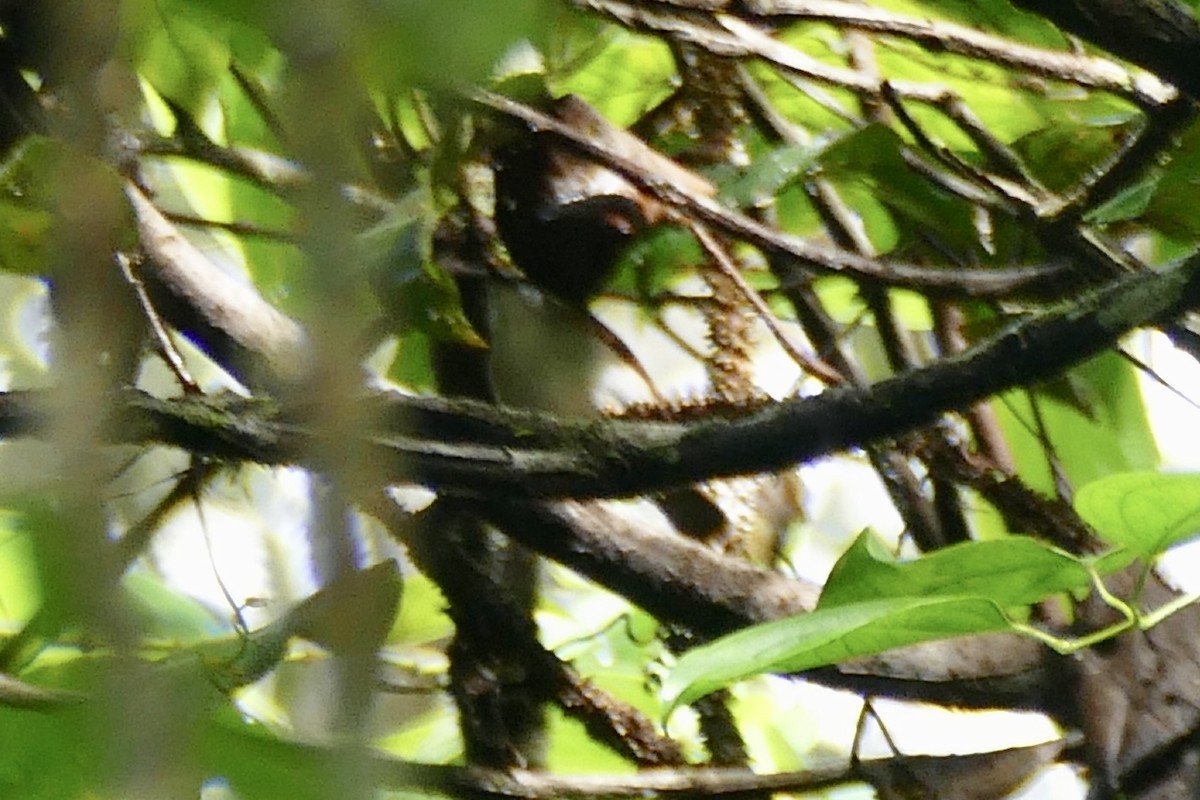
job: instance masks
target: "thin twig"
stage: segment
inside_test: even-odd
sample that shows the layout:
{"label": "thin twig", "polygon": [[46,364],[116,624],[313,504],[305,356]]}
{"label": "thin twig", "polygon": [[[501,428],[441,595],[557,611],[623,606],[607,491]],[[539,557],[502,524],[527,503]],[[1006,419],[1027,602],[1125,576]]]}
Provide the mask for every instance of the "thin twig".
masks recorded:
{"label": "thin twig", "polygon": [[188,370],[182,356],[150,299],[143,282],[131,267],[131,259],[123,254],[117,254],[116,259],[125,278],[133,288],[138,301],[149,324],[156,343],[156,350],[168,366],[185,392],[196,395],[201,391],[198,384]]}
{"label": "thin twig", "polygon": [[732,236],[743,239],[767,252],[776,253],[827,273],[844,275],[862,281],[869,281],[926,291],[972,297],[1006,297],[1051,288],[1070,267],[1063,262],[1004,269],[977,269],[928,267],[885,259],[871,259],[840,249],[819,244],[770,228],[738,212],[725,208],[710,198],[687,192],[655,175],[648,174],[628,159],[553,118],[508,98],[488,92],[476,91],[470,95],[475,102],[526,124],[535,132],[549,133],[618,172],[663,203]]}
{"label": "thin twig", "polygon": [[1165,104],[1178,96],[1175,88],[1148,73],[1132,71],[1109,59],[1041,48],[990,35],[976,29],[943,21],[910,17],[882,8],[835,0],[747,0],[744,4],[750,13],[766,19],[789,17],[825,21],[844,27],[903,37],[947,51],[1023,70],[1042,77],[1110,91],[1133,98],[1140,104],[1151,107]]}
{"label": "thin twig", "polygon": [[807,373],[830,385],[841,385],[845,380],[838,371],[815,355],[803,351],[791,342],[790,337],[781,329],[775,316],[754,289],[748,285],[738,269],[720,244],[702,224],[690,223],[689,228],[720,271],[733,282],[737,289],[751,305],[788,356]]}

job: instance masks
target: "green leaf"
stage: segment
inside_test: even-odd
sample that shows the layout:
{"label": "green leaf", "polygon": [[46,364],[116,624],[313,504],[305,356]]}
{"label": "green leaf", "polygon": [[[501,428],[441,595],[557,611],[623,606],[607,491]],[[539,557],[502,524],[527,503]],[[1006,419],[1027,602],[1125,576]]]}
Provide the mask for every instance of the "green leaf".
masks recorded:
{"label": "green leaf", "polygon": [[333,761],[328,751],[318,747],[286,741],[263,726],[248,720],[230,705],[222,705],[204,723],[200,751],[206,774],[223,777],[243,800],[303,800],[336,796]]}
{"label": "green leaf", "polygon": [[432,251],[433,224],[421,203],[428,192],[419,188],[405,198],[377,225],[359,236],[359,244],[369,268],[375,294],[386,312],[389,329],[399,334],[424,333],[434,339],[481,347],[486,344],[471,325],[463,310],[457,285],[451,277],[434,262]]}
{"label": "green leaf", "polygon": [[211,12],[200,3],[180,0],[134,0],[127,5],[122,45],[126,56],[137,69],[140,76],[165,97],[169,98],[195,118],[201,117],[219,82],[226,74],[229,62],[228,36],[237,23],[228,15]]}
{"label": "green leaf", "polygon": [[721,190],[720,199],[727,204],[743,207],[762,207],[768,205],[782,188],[804,175],[827,146],[785,145],[757,158],[741,175],[725,184]]}
{"label": "green leaf", "polygon": [[[141,779],[150,778],[160,791],[168,782],[177,788],[159,796],[177,796],[182,785],[194,791],[201,780],[192,747],[203,703],[212,697],[212,690],[195,670],[164,669],[161,663],[134,660],[128,653],[119,658],[103,648],[86,655],[61,647],[18,676],[33,687],[79,692],[86,698],[83,703],[69,697],[54,707],[36,711],[0,706],[0,739],[11,744],[0,761],[0,796],[32,800],[128,796],[134,773]],[[132,705],[137,707],[136,717],[127,716]]]}
{"label": "green leaf", "polygon": [[602,39],[603,45],[583,63],[573,65],[573,70],[550,76],[550,86],[554,95],[575,94],[584,99],[614,124],[623,127],[631,124],[671,93],[676,72],[674,60],[668,45],[659,39],[641,36],[621,29],[610,29]]}
{"label": "green leaf", "polygon": [[[995,404],[1021,477],[1035,489],[1051,495],[1057,492],[1050,455],[1072,486],[1082,486],[1108,474],[1154,468],[1158,462],[1157,446],[1150,430],[1134,367],[1119,356],[1109,353],[1086,362],[1063,377],[1032,390],[1017,390],[1003,395],[1004,402]],[[1040,420],[1051,448],[1049,452],[1037,433]]]}
{"label": "green leaf", "polygon": [[905,562],[898,562],[873,534],[868,531],[860,535],[834,566],[820,600],[821,609],[874,599],[893,597],[976,596],[988,599],[1001,607],[1028,605],[1056,593],[1086,586],[1090,579],[1087,569],[1074,557],[1025,536],[1013,536],[992,540],[961,543]]}
{"label": "green leaf", "polygon": [[1095,528],[1106,541],[1125,546],[1145,557],[1151,557],[1200,533],[1200,473],[1173,474],[1153,472],[1131,472],[1108,476],[1085,485],[1076,495],[1075,508],[1084,519]]}
{"label": "green leaf", "polygon": [[446,612],[447,602],[435,583],[418,571],[405,576],[403,584],[404,602],[400,605],[388,638],[389,643],[424,644],[450,638],[453,633],[453,624]]}
{"label": "green leaf", "polygon": [[1084,219],[1087,223],[1102,224],[1137,219],[1146,211],[1158,187],[1160,177],[1156,175],[1139,180],[1118,192],[1110,199],[1085,214]]}
{"label": "green leaf", "polygon": [[935,187],[908,165],[902,152],[906,146],[899,136],[887,126],[872,124],[840,139],[828,148],[821,160],[821,169],[836,185],[844,201],[858,213],[877,252],[890,252],[902,238],[901,229],[908,228],[912,237],[934,230],[947,248],[964,254],[978,252],[978,236],[968,204]]}
{"label": "green leaf", "polygon": [[817,668],[915,643],[1007,628],[1010,623],[994,602],[980,597],[939,596],[931,597],[896,597],[849,603],[754,626],[685,653],[662,684],[669,711],[743,679],[767,673],[791,673]]}
{"label": "green leaf", "polygon": [[1154,227],[1170,236],[1187,240],[1194,239],[1200,232],[1200,226],[1195,213],[1195,195],[1197,183],[1200,179],[1200,125],[1193,123],[1181,136],[1177,147],[1164,167],[1159,170],[1153,193],[1142,217],[1142,222]]}
{"label": "green leaf", "polygon": [[1080,176],[1094,171],[1110,157],[1126,133],[1124,120],[1107,120],[1096,124],[1059,124],[1031,132],[1015,143],[1015,148],[1031,171],[1052,191],[1064,191],[1078,183]]}
{"label": "green leaf", "polygon": [[1024,536],[965,543],[899,564],[875,536],[868,532],[860,535],[832,570],[817,611],[755,626],[686,653],[663,686],[671,707],[694,700],[738,680],[765,673],[802,671],[915,643],[1007,628],[1008,622],[1002,608],[1028,605],[1053,594],[1088,586],[1091,574],[1079,560]]}
{"label": "green leaf", "polygon": [[47,272],[52,261],[50,250],[53,216],[48,212],[3,197],[0,201],[0,269],[24,275],[41,275]]}
{"label": "green leaf", "polygon": [[614,267],[613,276],[608,284],[609,288],[636,297],[640,300],[648,300],[669,289],[682,277],[693,272],[698,264],[702,263],[704,256],[691,232],[677,228],[665,226],[648,231],[639,236],[623,253]]}
{"label": "green leaf", "polygon": [[198,602],[166,586],[159,578],[143,571],[134,570],[125,575],[121,581],[133,615],[139,620],[141,633],[146,636],[175,643],[197,642],[226,633],[212,614]]}
{"label": "green leaf", "polygon": [[34,560],[35,550],[31,538],[31,532],[22,530],[22,520],[19,514],[0,508],[0,614],[5,622],[11,624],[24,623],[35,612],[42,600]]}
{"label": "green leaf", "polygon": [[[41,800],[81,797],[101,784],[105,753],[111,741],[96,710],[97,703],[69,705],[49,713],[34,713],[27,710],[0,707],[0,738],[15,745],[8,748],[0,766],[0,795]],[[93,688],[102,676],[104,664],[93,658],[75,658],[65,662],[39,668],[21,675],[22,679],[33,685],[75,690]]]}
{"label": "green leaf", "polygon": [[[88,206],[97,223],[106,216],[102,211],[114,213],[113,218],[104,220],[113,227],[103,232],[115,247],[133,241],[134,225],[124,195],[124,180],[110,165],[62,140],[40,135],[25,137],[0,166],[0,268],[27,275],[51,273],[58,261],[56,225],[78,225],[80,220],[68,219],[70,204],[62,202],[85,191],[92,204]],[[76,208],[74,213],[82,216],[83,212]]]}

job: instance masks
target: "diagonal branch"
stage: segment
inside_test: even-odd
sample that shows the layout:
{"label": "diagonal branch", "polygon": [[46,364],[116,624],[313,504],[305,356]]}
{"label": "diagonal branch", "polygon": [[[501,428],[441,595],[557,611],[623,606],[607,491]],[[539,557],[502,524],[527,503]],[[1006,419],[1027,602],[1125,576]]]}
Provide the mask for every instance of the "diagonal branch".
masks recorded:
{"label": "diagonal branch", "polygon": [[1061,293],[1070,265],[1064,262],[1006,269],[975,269],[930,267],[885,259],[873,259],[839,248],[813,242],[779,231],[723,206],[710,198],[683,189],[673,180],[658,173],[552,117],[503,96],[478,90],[471,95],[474,101],[526,125],[536,133],[549,133],[620,174],[661,202],[724,233],[752,244],[767,253],[787,258],[828,274],[840,274],[857,280],[910,288],[924,292],[981,298],[1010,297],[1016,294]]}
{"label": "diagonal branch", "polygon": [[[662,490],[713,478],[774,471],[830,453],[894,437],[999,392],[1044,380],[1110,347],[1124,332],[1169,319],[1200,302],[1200,256],[1161,271],[1126,275],[1097,290],[1027,318],[963,354],[870,386],[834,388],[814,397],[794,398],[733,419],[708,419],[688,424],[627,421],[564,421],[546,417],[532,425],[530,412],[513,412],[479,403],[445,401],[445,410],[433,415],[437,431],[422,430],[421,423],[429,420],[428,403],[398,396],[372,399],[389,407],[390,429],[362,432],[369,455],[389,480],[425,484],[450,493],[511,499],[518,497],[620,497]],[[130,390],[115,403],[111,437],[115,442],[170,445],[229,460],[274,464],[311,462],[324,437],[357,435],[353,432],[311,430],[270,400],[222,397],[163,400]],[[31,393],[0,393],[0,436],[35,435],[45,428]],[[482,430],[489,435],[481,442],[469,438]]]}
{"label": "diagonal branch", "polygon": [[[779,20],[787,17],[829,22],[847,28],[904,37],[938,49],[1001,64],[1044,77],[1125,95],[1150,108],[1172,100],[1176,89],[1150,74],[1140,74],[1106,58],[1039,48],[992,35],[954,23],[917,18],[842,0],[749,0],[745,3],[751,19]],[[721,56],[757,57],[815,79],[878,93],[878,83],[852,70],[839,69],[810,58],[747,25],[740,16],[718,13],[711,16],[684,12],[667,6],[628,3],[617,0],[573,0],[576,4],[609,16],[628,26],[681,38]],[[1050,18],[1064,15],[1044,10],[1059,3],[1024,2]],[[1118,0],[1107,0],[1109,5],[1129,5]]]}
{"label": "diagonal branch", "polygon": [[1137,64],[1164,76],[1193,98],[1200,97],[1200,76],[1195,67],[1197,57],[1200,53],[1200,23],[1188,5],[1174,0],[1140,0],[1134,3],[1127,0],[1014,0],[1014,5],[1045,17],[1063,30],[1095,44]]}

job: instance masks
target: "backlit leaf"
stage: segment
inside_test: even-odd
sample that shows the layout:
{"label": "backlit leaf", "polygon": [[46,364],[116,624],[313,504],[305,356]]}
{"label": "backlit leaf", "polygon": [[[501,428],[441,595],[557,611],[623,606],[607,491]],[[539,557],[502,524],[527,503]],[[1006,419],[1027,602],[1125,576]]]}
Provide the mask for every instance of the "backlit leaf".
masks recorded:
{"label": "backlit leaf", "polygon": [[1155,555],[1200,533],[1200,473],[1175,474],[1151,472],[1132,472],[1111,475],[1089,483],[1080,490],[1075,499],[1075,508],[1107,541],[1127,547],[1147,557]]}

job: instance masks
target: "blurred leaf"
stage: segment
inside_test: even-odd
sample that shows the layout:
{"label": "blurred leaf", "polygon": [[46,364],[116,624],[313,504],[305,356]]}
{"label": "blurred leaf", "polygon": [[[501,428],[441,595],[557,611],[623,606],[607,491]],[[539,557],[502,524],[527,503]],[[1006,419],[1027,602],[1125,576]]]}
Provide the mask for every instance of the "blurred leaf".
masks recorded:
{"label": "blurred leaf", "polygon": [[122,584],[129,599],[132,613],[140,623],[139,628],[145,636],[180,644],[205,640],[215,636],[224,636],[226,631],[209,611],[198,602],[182,595],[163,584],[161,580],[141,570],[132,570],[122,578]]}
{"label": "blurred leaf", "polygon": [[1027,13],[1015,8],[1006,0],[924,0],[919,3],[909,3],[913,8],[908,12],[928,16],[937,15],[946,19],[1011,37],[1029,43],[1060,49],[1064,43],[1064,36],[1056,27],[1035,14]]}
{"label": "blurred leaf", "polygon": [[[9,382],[9,388],[30,388],[44,384],[46,377],[48,349],[46,338],[49,321],[45,312],[48,306],[48,292],[45,283],[35,277],[24,277],[0,271],[0,374],[4,374]],[[2,488],[10,492],[18,488],[13,480]],[[6,492],[0,490],[0,497]]]}
{"label": "blurred leaf", "polygon": [[17,798],[126,797],[131,784],[140,779],[142,788],[148,783],[168,796],[194,790],[200,781],[195,755],[196,721],[206,699],[212,699],[211,689],[195,669],[166,669],[161,663],[116,657],[102,650],[88,655],[62,648],[43,656],[35,666],[22,672],[21,679],[35,686],[69,690],[82,695],[82,701],[66,702],[39,712],[0,707],[0,739],[20,745],[8,747],[0,764],[0,795]]}
{"label": "blurred leaf", "polygon": [[20,515],[0,508],[0,618],[9,623],[24,623],[36,610],[42,600],[34,559],[34,547],[22,525]]}
{"label": "blurred leaf", "polygon": [[[105,759],[109,757],[105,722],[91,704],[74,704],[47,713],[0,707],[0,740],[19,745],[7,747],[0,765],[0,795],[31,800],[49,800],[84,797],[87,791],[95,789],[105,773]],[[100,660],[81,657],[27,671],[20,678],[32,684],[67,689],[90,691],[106,673]]]}
{"label": "blurred leaf", "polygon": [[743,207],[762,207],[771,203],[782,188],[803,176],[816,162],[819,156],[826,150],[826,146],[784,145],[754,160],[739,176],[721,186],[720,199],[727,204]]}
{"label": "blurred leaf", "polygon": [[557,745],[551,752],[545,766],[547,770],[564,773],[601,773],[609,775],[632,774],[636,771],[633,763],[616,754],[611,748],[600,744],[591,736],[582,722],[577,719],[565,716],[560,708],[552,706],[548,714],[546,734]]}
{"label": "blurred leaf", "polygon": [[322,748],[287,741],[263,726],[247,719],[229,704],[218,707],[203,726],[201,756],[207,774],[224,778],[243,800],[321,800],[336,795],[330,753]]}
{"label": "blurred leaf", "polygon": [[904,163],[900,153],[903,143],[899,136],[888,126],[872,123],[839,138],[825,149],[821,160],[821,169],[832,176],[867,174],[879,166],[895,167]]}
{"label": "blurred leaf", "polygon": [[3,197],[0,201],[0,269],[20,274],[33,275],[45,275],[53,261],[49,247],[52,234],[53,218],[49,212],[23,204]]}
{"label": "blurred leaf", "polygon": [[360,13],[343,16],[342,23],[349,25],[352,16],[352,54],[360,79],[367,88],[391,92],[410,89],[415,85],[454,88],[482,80],[505,52],[522,40],[541,40],[544,35],[546,4],[543,0],[514,0],[505,3],[502,15],[491,0],[383,0],[359,7]]}
{"label": "blurred leaf", "polygon": [[[418,219],[406,223],[392,233],[394,237],[385,262],[376,269],[375,291],[387,314],[386,320],[390,330],[400,333],[421,332],[437,340],[452,341],[482,348],[486,344],[471,325],[463,311],[457,283],[432,261],[431,230]],[[376,229],[373,233],[387,234]]]}
{"label": "blurred leaf", "polygon": [[451,341],[478,347],[485,344],[468,320],[463,310],[457,284],[434,260],[433,247],[435,219],[430,189],[415,189],[397,203],[380,222],[357,237],[362,259],[369,274],[374,292],[385,313],[388,329],[400,335],[416,333],[424,334],[436,340]]}
{"label": "blurred leaf", "polygon": [[132,240],[134,229],[123,191],[124,180],[111,166],[64,141],[36,134],[26,138],[10,152],[0,168],[0,268],[23,274],[48,274],[56,264],[56,248],[60,240],[55,231],[55,224],[80,225],[80,219],[56,219],[64,209],[62,200],[83,190],[106,208],[121,209],[126,213],[121,230],[106,231],[106,235]]}
{"label": "blurred leaf", "polygon": [[404,601],[400,606],[388,638],[389,643],[425,644],[449,637],[453,632],[453,624],[445,612],[446,603],[445,598],[435,584],[421,573],[404,576]]}
{"label": "blurred leaf", "polygon": [[894,131],[884,125],[872,124],[840,139],[829,147],[821,159],[821,169],[837,186],[844,200],[858,213],[877,251],[888,252],[904,237],[901,231],[907,232],[910,238],[919,241],[931,233],[942,246],[965,257],[979,252],[978,235],[969,205],[936,187],[909,166],[902,155],[905,144]]}
{"label": "blurred leaf", "polygon": [[1146,212],[1154,195],[1157,192],[1160,176],[1154,175],[1137,181],[1118,192],[1108,201],[1089,211],[1085,216],[1085,221],[1095,224],[1105,224],[1139,218]]}
{"label": "blurred leaf", "polygon": [[1200,234],[1200,225],[1194,212],[1196,192],[1200,185],[1200,124],[1193,122],[1179,137],[1177,145],[1171,152],[1170,159],[1157,173],[1155,190],[1140,220],[1174,238],[1193,240]]}
{"label": "blurred leaf", "polygon": [[1172,546],[1195,537],[1200,531],[1200,473],[1177,474],[1153,472],[1131,472],[1110,475],[1087,484],[1077,493],[1074,504],[1077,511],[1106,541],[1129,548],[1145,558],[1156,556]]}
{"label": "blurred leaf", "polygon": [[399,336],[396,341],[394,351],[386,371],[386,379],[413,392],[431,392],[436,390],[437,384],[433,362],[432,343],[430,337],[418,332]]}
{"label": "blurred leaf", "polygon": [[647,300],[669,289],[681,278],[692,273],[704,257],[699,245],[689,231],[674,226],[662,226],[639,236],[627,247],[615,266],[613,276],[608,285],[612,290]]}

